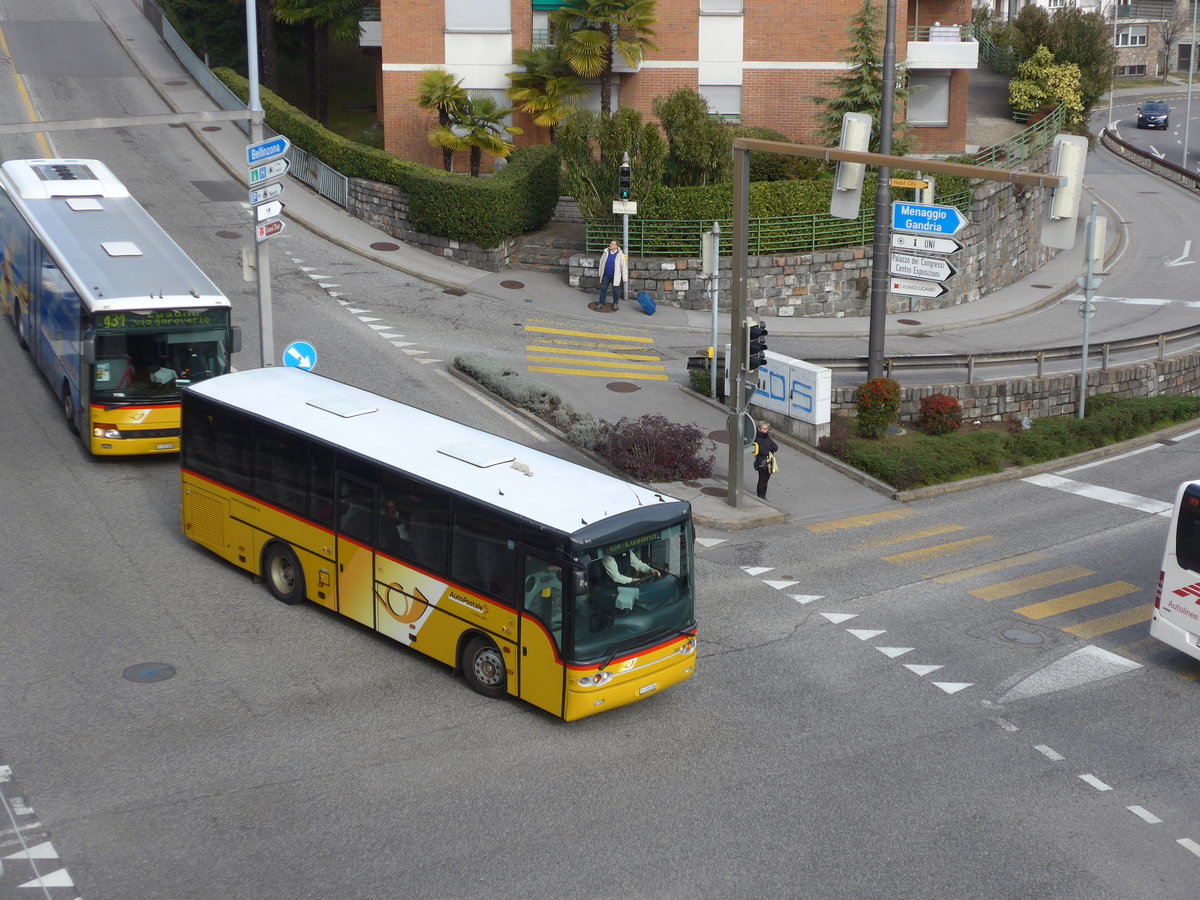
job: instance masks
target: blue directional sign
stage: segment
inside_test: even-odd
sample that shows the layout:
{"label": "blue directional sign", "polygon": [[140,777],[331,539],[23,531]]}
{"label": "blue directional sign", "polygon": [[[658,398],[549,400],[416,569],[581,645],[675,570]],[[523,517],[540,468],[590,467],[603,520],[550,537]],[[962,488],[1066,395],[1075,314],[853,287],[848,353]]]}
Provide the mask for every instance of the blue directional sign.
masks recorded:
{"label": "blue directional sign", "polygon": [[908,202],[893,202],[892,207],[892,230],[940,236],[951,236],[959,232],[969,222],[956,207]]}
{"label": "blue directional sign", "polygon": [[283,363],[285,367],[295,367],[310,371],[315,367],[317,360],[317,353],[313,345],[304,341],[294,341],[285,348],[283,355]]}
{"label": "blue directional sign", "polygon": [[290,143],[284,136],[277,136],[270,139],[247,145],[247,165],[253,167],[285,155],[290,147]]}

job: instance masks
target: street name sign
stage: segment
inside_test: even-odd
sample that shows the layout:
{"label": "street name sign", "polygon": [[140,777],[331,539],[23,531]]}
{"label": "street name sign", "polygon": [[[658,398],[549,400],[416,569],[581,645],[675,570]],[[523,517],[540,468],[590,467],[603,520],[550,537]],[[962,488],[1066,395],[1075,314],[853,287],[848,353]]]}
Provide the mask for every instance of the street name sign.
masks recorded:
{"label": "street name sign", "polygon": [[284,208],[284,204],[277,200],[273,200],[255,207],[257,221],[261,223],[281,215]]}
{"label": "street name sign", "polygon": [[274,220],[257,225],[255,231],[256,241],[261,242],[279,234],[284,230],[285,224],[282,219],[272,219]]}
{"label": "street name sign", "polygon": [[892,229],[896,231],[927,234],[937,236],[952,236],[966,226],[967,220],[956,207],[904,202],[893,202],[892,207]]}
{"label": "street name sign", "polygon": [[317,360],[317,352],[311,343],[304,341],[294,341],[285,348],[283,355],[283,363],[285,367],[294,367],[306,370],[311,370],[315,367]]}
{"label": "street name sign", "polygon": [[961,250],[964,245],[956,239],[933,237],[922,235],[896,232],[890,234],[892,247],[897,249],[912,250],[929,253],[953,254]]}
{"label": "street name sign", "polygon": [[894,277],[889,280],[889,289],[890,293],[908,296],[926,298],[936,298],[948,292],[947,286],[939,282]]}
{"label": "street name sign", "polygon": [[284,156],[290,147],[290,142],[284,136],[277,136],[272,138],[247,145],[247,165],[253,167]]}
{"label": "street name sign", "polygon": [[955,275],[958,270],[942,257],[929,257],[899,252],[891,252],[889,259],[889,274],[896,276],[901,276],[936,281],[946,281]]}
{"label": "street name sign", "polygon": [[281,178],[289,170],[289,161],[285,159],[279,159],[263,165],[249,169],[249,182],[251,186]]}
{"label": "street name sign", "polygon": [[252,206],[257,206],[281,195],[283,191],[283,184],[278,182],[273,182],[259,188],[253,189],[249,192],[249,201]]}
{"label": "street name sign", "polygon": [[637,201],[632,201],[612,200],[612,211],[614,215],[637,215]]}

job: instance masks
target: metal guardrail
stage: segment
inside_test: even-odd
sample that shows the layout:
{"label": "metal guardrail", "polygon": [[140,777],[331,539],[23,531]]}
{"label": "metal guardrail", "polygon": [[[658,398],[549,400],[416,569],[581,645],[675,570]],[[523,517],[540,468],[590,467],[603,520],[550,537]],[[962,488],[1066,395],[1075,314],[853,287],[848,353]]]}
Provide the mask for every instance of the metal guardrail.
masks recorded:
{"label": "metal guardrail", "polygon": [[1143,167],[1152,173],[1187,187],[1200,190],[1200,175],[1184,168],[1163,158],[1158,157],[1124,141],[1111,128],[1105,128],[1101,133],[1101,142],[1108,149],[1125,159]]}
{"label": "metal guardrail", "polygon": [[[164,16],[161,21],[163,38],[184,67],[217,105],[226,110],[244,110],[249,107],[212,73],[205,60],[201,60],[187,45]],[[289,174],[307,184],[329,200],[345,208],[348,202],[348,178],[302,149],[292,146],[289,151]],[[237,121],[244,133],[249,133],[249,121]],[[272,137],[276,134],[264,125],[264,137]]]}
{"label": "metal guardrail", "polygon": [[997,46],[986,29],[981,28],[975,30],[975,37],[979,45],[979,53],[980,59],[986,62],[994,72],[1001,74],[1015,75],[1022,60],[1013,48]]}
{"label": "metal guardrail", "polygon": [[[1062,360],[1081,361],[1082,345],[1068,345],[1037,351],[1012,351],[978,354],[936,354],[893,356],[884,361],[885,374],[890,378],[894,371],[901,369],[948,369],[956,372],[965,371],[967,384],[975,383],[976,370],[1000,365],[1035,364],[1038,378],[1045,376],[1045,363]],[[1089,360],[1100,358],[1100,371],[1107,371],[1112,364],[1112,357],[1117,354],[1154,349],[1156,362],[1163,362],[1171,345],[1186,341],[1194,342],[1200,335],[1200,324],[1156,335],[1112,341],[1089,347]],[[868,356],[836,359],[820,359],[806,356],[804,361],[838,371],[865,372],[868,368]]]}

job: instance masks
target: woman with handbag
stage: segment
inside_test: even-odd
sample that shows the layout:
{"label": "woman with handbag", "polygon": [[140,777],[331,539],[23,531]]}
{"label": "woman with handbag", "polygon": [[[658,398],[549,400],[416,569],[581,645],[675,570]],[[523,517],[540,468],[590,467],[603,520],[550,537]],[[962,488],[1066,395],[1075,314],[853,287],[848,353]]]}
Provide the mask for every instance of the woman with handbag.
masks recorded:
{"label": "woman with handbag", "polygon": [[779,450],[778,445],[770,435],[770,425],[766,422],[759,422],[757,429],[756,439],[757,449],[754,460],[754,468],[758,472],[757,495],[760,499],[765,499],[768,483],[772,474],[778,470],[778,465],[773,454]]}

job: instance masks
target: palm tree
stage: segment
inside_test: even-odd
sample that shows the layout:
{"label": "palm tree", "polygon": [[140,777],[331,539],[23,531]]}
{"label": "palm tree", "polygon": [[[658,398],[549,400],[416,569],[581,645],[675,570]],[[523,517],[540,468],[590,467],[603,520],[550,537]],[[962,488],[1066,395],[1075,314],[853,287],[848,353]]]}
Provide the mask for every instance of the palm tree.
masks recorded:
{"label": "palm tree", "polygon": [[465,102],[459,104],[454,118],[453,127],[463,149],[470,149],[470,176],[479,177],[482,151],[497,157],[506,158],[512,153],[514,146],[507,135],[522,134],[522,129],[504,123],[504,119],[512,114],[512,108],[502,106],[491,93],[480,92],[470,94]]}
{"label": "palm tree", "polygon": [[601,112],[611,113],[611,86],[614,57],[618,54],[629,66],[635,66],[644,58],[646,50],[657,50],[658,46],[650,39],[656,34],[651,27],[656,23],[655,0],[568,0],[563,6],[549,15],[557,43],[565,60],[580,77],[587,79],[600,78]]}
{"label": "palm tree", "polygon": [[342,41],[356,39],[359,33],[361,13],[364,0],[275,0],[275,18],[287,25],[303,25],[306,31],[305,40],[308,50],[306,54],[309,65],[309,102],[312,115],[323,125],[328,123],[329,68],[330,39]]}
{"label": "palm tree", "polygon": [[453,154],[455,150],[468,149],[464,146],[457,146],[451,138],[458,139],[450,129],[452,118],[460,105],[468,100],[467,92],[461,87],[461,80],[446,70],[434,68],[423,71],[418,84],[418,95],[412,99],[423,109],[432,109],[438,112],[438,128],[429,133],[428,138],[431,145],[442,148],[444,171],[452,171]]}
{"label": "palm tree", "polygon": [[554,143],[556,126],[575,108],[572,101],[585,97],[589,90],[575,74],[556,47],[543,45],[527,50],[514,50],[513,63],[524,70],[507,74],[513,84],[505,92],[522,112],[528,114],[537,126],[549,128],[550,142]]}

